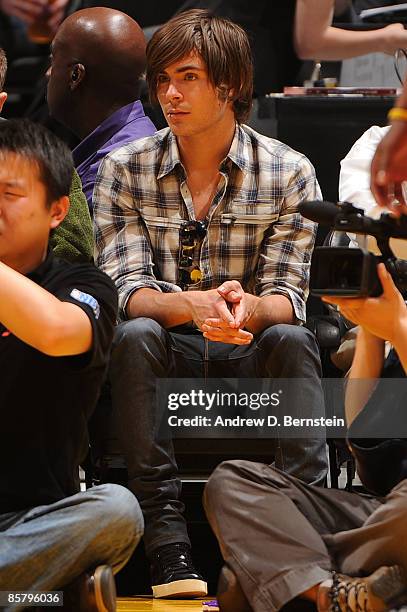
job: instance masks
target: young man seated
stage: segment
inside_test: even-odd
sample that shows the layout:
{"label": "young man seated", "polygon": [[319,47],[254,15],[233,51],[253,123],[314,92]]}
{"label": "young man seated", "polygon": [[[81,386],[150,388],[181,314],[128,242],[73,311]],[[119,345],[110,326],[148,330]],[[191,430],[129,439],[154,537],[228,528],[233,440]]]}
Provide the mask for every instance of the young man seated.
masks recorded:
{"label": "young man seated", "polygon": [[[116,290],[108,277],[90,264],[71,264],[56,258],[48,247],[50,231],[58,227],[67,213],[73,168],[72,157],[67,147],[48,131],[27,121],[0,122],[0,363],[2,374],[0,389],[1,428],[0,463],[0,591],[36,592],[64,590],[65,610],[111,612],[116,609],[113,576],[127,561],[143,532],[143,519],[136,498],[123,487],[105,484],[79,493],[78,467],[87,454],[87,420],[94,408],[105,371],[116,317],[117,301]],[[23,608],[11,598],[0,602],[6,610]]]}
{"label": "young man seated", "polygon": [[[297,209],[302,200],[319,198],[319,189],[311,162],[282,143],[262,136],[243,124],[251,109],[253,75],[247,34],[237,25],[201,9],[179,14],[155,32],[147,47],[147,80],[152,101],[159,103],[170,127],[113,152],[103,159],[93,195],[98,265],[115,281],[119,292],[121,324],[116,330],[109,373],[114,411],[118,418],[121,444],[126,457],[130,488],[140,500],[146,526],[144,542],[151,563],[153,591],[156,597],[205,595],[207,586],[193,566],[180,494],[181,488],[171,438],[158,435],[161,412],[156,399],[157,379],[172,376],[196,378],[303,378],[302,397],[292,401],[310,407],[310,416],[324,416],[319,354],[314,336],[303,325],[311,256],[316,226],[302,218]],[[325,440],[309,438],[271,440],[270,447],[278,466],[305,481],[323,485],[327,469]]]}

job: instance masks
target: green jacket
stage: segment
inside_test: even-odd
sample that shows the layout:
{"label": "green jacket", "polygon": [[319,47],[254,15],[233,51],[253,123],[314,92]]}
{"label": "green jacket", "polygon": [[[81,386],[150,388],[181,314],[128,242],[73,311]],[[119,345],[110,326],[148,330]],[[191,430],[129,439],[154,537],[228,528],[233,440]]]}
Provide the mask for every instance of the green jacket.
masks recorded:
{"label": "green jacket", "polygon": [[57,229],[52,232],[50,238],[50,245],[57,257],[73,262],[93,262],[94,242],[92,221],[90,215],[89,210],[85,196],[82,191],[82,186],[80,178],[76,171],[74,172],[69,196],[70,206],[67,216]]}

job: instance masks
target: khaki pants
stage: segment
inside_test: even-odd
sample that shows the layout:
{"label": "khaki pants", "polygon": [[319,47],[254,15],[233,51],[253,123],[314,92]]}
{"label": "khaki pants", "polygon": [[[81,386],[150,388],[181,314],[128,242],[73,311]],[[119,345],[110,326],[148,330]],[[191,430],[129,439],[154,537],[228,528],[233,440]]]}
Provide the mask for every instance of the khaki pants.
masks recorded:
{"label": "khaki pants", "polygon": [[205,489],[204,502],[209,521],[218,539],[224,559],[237,576],[241,586],[254,612],[274,612],[306,590],[331,576],[330,571],[335,570],[354,576],[368,575],[382,565],[401,564],[407,576],[407,480],[403,480],[385,499],[333,489],[324,489],[303,483],[295,478],[267,465],[245,461],[230,461],[222,464],[215,470]]}

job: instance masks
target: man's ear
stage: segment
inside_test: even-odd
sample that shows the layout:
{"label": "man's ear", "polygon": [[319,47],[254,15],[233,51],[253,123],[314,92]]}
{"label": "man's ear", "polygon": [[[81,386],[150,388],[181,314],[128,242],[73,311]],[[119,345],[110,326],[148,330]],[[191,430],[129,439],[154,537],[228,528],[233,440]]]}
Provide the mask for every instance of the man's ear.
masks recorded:
{"label": "man's ear", "polygon": [[235,96],[234,95],[234,89],[229,87],[227,84],[222,84],[221,84],[217,87],[219,100],[223,102],[227,102],[228,103],[233,102]]}
{"label": "man's ear", "polygon": [[53,202],[52,201],[50,212],[51,210],[51,216],[50,229],[54,229],[58,227],[62,222],[68,213],[70,204],[69,198],[68,196],[64,196],[59,199]]}
{"label": "man's ear", "polygon": [[84,65],[80,63],[77,63],[72,66],[70,74],[69,85],[71,91],[74,91],[80,84],[83,80],[85,76],[86,70]]}
{"label": "man's ear", "polygon": [[228,92],[228,101],[233,101],[235,97],[235,92],[234,88],[230,88]]}
{"label": "man's ear", "polygon": [[5,92],[1,92],[0,95],[0,113],[1,113],[3,106],[7,99],[7,93]]}

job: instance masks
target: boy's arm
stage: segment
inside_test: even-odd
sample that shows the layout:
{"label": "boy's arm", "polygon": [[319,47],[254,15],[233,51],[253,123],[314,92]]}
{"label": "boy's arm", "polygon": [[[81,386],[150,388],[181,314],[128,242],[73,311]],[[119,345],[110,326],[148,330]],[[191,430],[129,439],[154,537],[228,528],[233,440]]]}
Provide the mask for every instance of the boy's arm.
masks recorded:
{"label": "boy's arm", "polygon": [[0,262],[0,322],[14,335],[27,344],[44,353],[53,356],[64,356],[81,354],[90,350],[92,346],[92,327],[89,319],[85,312],[80,307],[68,302],[63,302],[28,278]]}

